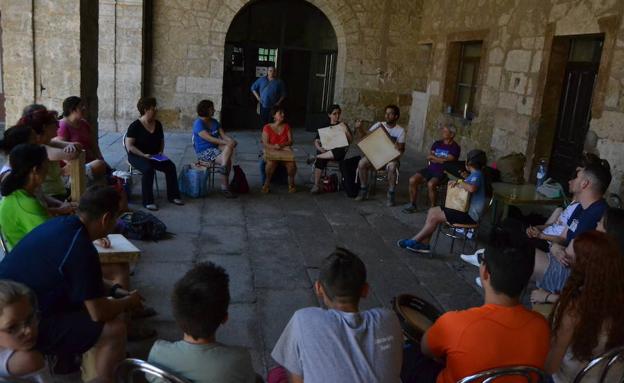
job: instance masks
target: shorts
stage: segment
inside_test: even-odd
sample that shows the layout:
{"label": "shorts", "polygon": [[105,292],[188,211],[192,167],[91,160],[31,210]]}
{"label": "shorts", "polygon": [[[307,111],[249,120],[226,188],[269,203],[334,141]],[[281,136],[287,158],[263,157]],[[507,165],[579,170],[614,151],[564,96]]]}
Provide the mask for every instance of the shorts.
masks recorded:
{"label": "shorts", "polygon": [[560,293],[563,289],[571,271],[570,268],[563,265],[552,255],[548,252],[549,263],[542,280],[537,283],[538,287],[543,289],[552,293]]}
{"label": "shorts", "polygon": [[419,173],[423,176],[422,177],[426,179],[426,181],[430,181],[433,178],[437,178],[439,183],[442,183],[446,176],[444,173],[440,174],[435,173],[431,172],[429,168],[427,167],[416,172]]}
{"label": "shorts", "polygon": [[201,161],[207,162],[211,162],[215,160],[221,153],[221,152],[222,151],[217,148],[209,148],[197,154],[198,159]]}
{"label": "shorts", "polygon": [[69,312],[60,312],[41,318],[39,325],[39,334],[37,342],[36,349],[47,355],[60,355],[83,354],[95,345],[100,337],[105,323],[93,321],[87,311],[71,311]]}
{"label": "shorts", "polygon": [[444,212],[445,216],[447,222],[451,224],[463,224],[470,225],[477,224],[477,222],[473,220],[473,218],[467,213],[452,209],[444,207],[442,207],[442,211]]}
{"label": "shorts", "polygon": [[[341,148],[337,148],[331,149],[332,154],[334,158],[335,159],[331,160],[317,158],[315,162],[315,168],[320,169],[322,170],[326,168],[329,161],[338,161],[336,162],[342,161],[345,157],[346,156],[348,147],[345,147]],[[320,153],[317,150],[317,154]]]}

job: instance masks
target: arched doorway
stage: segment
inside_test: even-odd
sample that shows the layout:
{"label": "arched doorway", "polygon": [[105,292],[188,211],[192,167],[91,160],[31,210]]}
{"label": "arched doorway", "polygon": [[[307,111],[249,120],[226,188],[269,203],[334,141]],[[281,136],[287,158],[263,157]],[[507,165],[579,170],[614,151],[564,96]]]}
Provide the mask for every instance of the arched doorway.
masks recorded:
{"label": "arched doorway", "polygon": [[256,78],[264,74],[269,63],[275,63],[280,77],[286,85],[287,96],[284,102],[288,112],[291,123],[296,127],[318,128],[326,118],[325,110],[333,102],[338,45],[335,32],[330,22],[321,10],[305,1],[279,0],[260,0],[251,2],[238,12],[230,25],[226,37],[223,82],[223,97],[221,115],[224,125],[230,128],[254,128],[259,124],[256,112],[256,100],[250,92],[250,87]]}

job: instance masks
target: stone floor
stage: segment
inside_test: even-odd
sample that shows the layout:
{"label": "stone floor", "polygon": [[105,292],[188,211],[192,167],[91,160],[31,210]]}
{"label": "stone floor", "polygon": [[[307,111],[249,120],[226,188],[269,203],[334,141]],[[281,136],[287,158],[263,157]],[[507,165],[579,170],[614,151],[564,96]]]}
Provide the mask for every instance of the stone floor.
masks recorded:
{"label": "stone floor", "polygon": [[[304,161],[312,150],[313,133],[297,130],[294,135],[296,157],[299,170],[297,175],[298,193],[288,194],[285,186],[274,186],[269,195],[261,195],[258,161],[260,146],[258,132],[236,132],[231,134],[239,141],[235,162],[241,165],[252,189],[250,193],[231,200],[224,199],[216,190],[203,199],[185,199],[186,205],[181,207],[166,203],[164,177],[160,176],[160,210],[155,213],[167,226],[173,237],[159,242],[134,241],[143,252],[130,283],[146,297],[147,303],[159,312],[158,316],[145,320],[145,325],[156,328],[161,339],[176,340],[182,336],[173,319],[169,299],[174,283],[197,262],[212,261],[224,267],[230,274],[232,299],[228,321],[216,334],[220,341],[249,347],[257,373],[264,375],[271,364],[270,351],[295,309],[319,304],[311,289],[321,261],[336,246],[344,246],[359,255],[367,266],[372,293],[362,303],[363,308],[379,306],[389,307],[391,299],[399,293],[412,293],[423,297],[443,310],[463,309],[482,303],[482,291],[473,283],[478,269],[461,262],[457,254],[451,255],[448,242],[441,240],[434,257],[416,255],[396,247],[396,240],[413,235],[425,220],[425,212],[410,215],[402,214],[400,206],[407,202],[407,180],[409,175],[424,165],[423,154],[407,153],[402,161],[398,207],[385,207],[385,185],[379,182],[377,195],[368,201],[357,203],[341,192],[317,195],[309,194],[311,168]],[[180,167],[195,160],[189,133],[167,133],[165,153]],[[99,144],[108,162],[118,169],[128,169],[120,134],[102,132]],[[129,344],[131,357],[146,358],[154,339]],[[140,180],[136,178],[130,208],[140,208]]]}

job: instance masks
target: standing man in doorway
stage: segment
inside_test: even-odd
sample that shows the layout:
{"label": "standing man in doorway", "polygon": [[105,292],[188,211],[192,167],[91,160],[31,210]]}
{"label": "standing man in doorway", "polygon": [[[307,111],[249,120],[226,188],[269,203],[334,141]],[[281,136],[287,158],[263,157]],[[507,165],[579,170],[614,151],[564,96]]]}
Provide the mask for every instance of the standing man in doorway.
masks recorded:
{"label": "standing man in doorway", "polygon": [[270,64],[267,70],[267,75],[259,78],[255,81],[251,87],[252,92],[259,104],[259,111],[262,127],[271,122],[271,108],[277,105],[280,105],[286,95],[285,87],[283,81],[277,78],[276,68],[274,64]]}

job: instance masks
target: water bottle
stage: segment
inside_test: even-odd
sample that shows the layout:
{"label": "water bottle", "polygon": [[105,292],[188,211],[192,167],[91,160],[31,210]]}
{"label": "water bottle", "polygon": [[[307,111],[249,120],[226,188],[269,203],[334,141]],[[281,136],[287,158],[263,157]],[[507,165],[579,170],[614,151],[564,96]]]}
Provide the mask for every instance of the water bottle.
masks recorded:
{"label": "water bottle", "polygon": [[543,158],[539,163],[537,170],[536,179],[536,183],[537,187],[541,186],[544,182],[546,178],[546,162]]}

